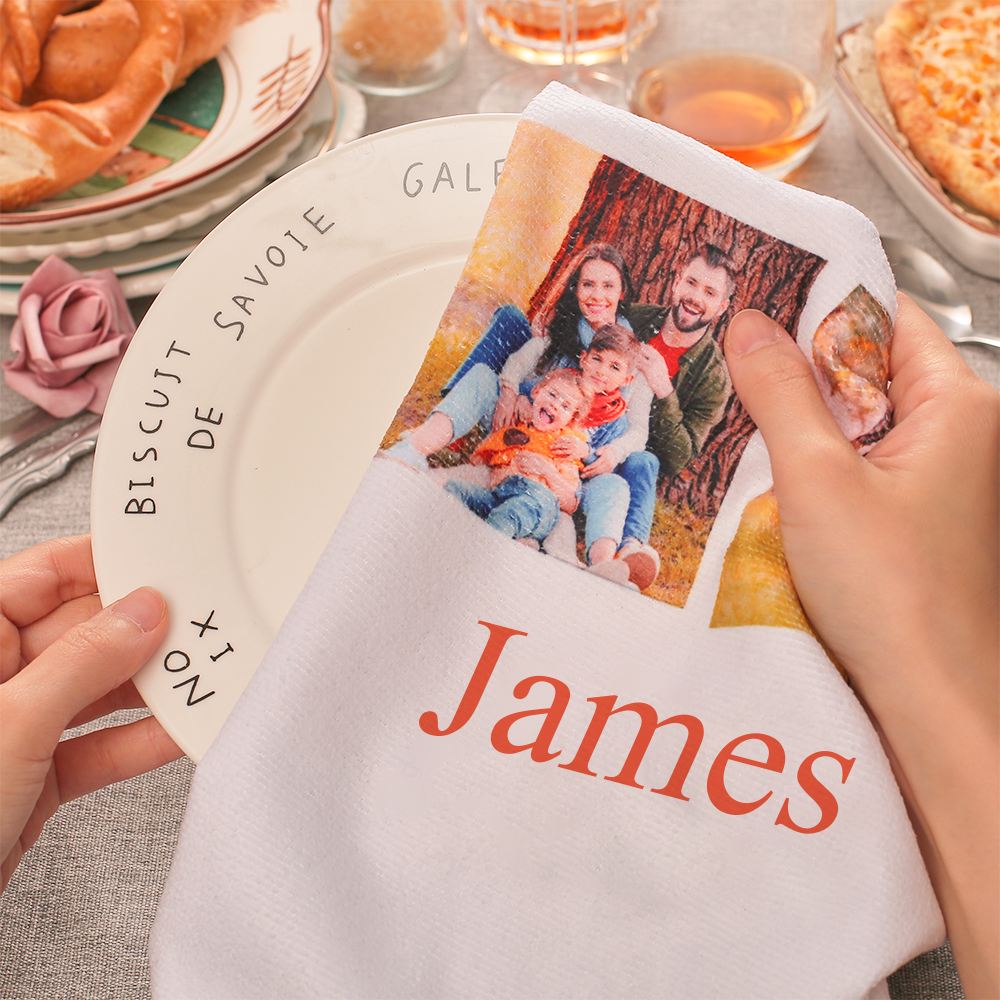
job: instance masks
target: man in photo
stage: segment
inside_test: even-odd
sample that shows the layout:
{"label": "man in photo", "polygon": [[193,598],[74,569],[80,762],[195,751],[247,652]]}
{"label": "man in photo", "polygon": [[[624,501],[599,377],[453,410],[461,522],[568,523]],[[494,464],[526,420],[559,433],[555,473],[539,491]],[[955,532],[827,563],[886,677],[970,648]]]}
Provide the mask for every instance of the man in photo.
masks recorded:
{"label": "man in photo", "polygon": [[722,416],[731,388],[721,349],[711,335],[713,324],[728,309],[735,285],[733,261],[715,245],[707,244],[687,258],[671,287],[669,300],[665,307],[639,303],[629,310],[629,319],[639,340],[649,344],[664,358],[675,392],[652,403],[647,449],[659,459],[661,477],[671,478],[699,453],[710,431]]}

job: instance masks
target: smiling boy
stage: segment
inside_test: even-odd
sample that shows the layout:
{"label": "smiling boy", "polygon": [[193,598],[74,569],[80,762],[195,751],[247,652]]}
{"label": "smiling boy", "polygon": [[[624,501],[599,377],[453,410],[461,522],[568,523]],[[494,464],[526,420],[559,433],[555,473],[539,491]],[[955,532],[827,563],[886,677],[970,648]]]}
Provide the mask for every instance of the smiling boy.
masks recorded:
{"label": "smiling boy", "polygon": [[586,437],[580,426],[590,410],[594,392],[579,373],[571,369],[558,369],[545,375],[532,390],[530,419],[491,433],[478,447],[472,458],[472,464],[488,466],[489,470],[489,490],[457,479],[449,480],[445,488],[491,526],[514,539],[530,538],[540,542],[555,526],[561,509],[569,513],[576,509],[582,459],[566,455],[566,448],[552,449],[558,440],[575,437],[586,449]]}
{"label": "smiling boy", "polygon": [[[659,556],[648,544],[654,507],[658,460],[645,449],[648,427],[648,403],[636,405],[635,392],[650,397],[649,376],[634,381],[637,370],[650,371],[642,348],[631,331],[614,323],[597,330],[590,348],[581,354],[579,364],[584,378],[595,392],[594,402],[583,424],[589,440],[591,452],[585,458],[581,504],[585,519],[585,549],[588,563],[595,572],[619,583],[632,582],[641,590],[651,585],[659,570]],[[663,371],[670,392],[669,376]]]}

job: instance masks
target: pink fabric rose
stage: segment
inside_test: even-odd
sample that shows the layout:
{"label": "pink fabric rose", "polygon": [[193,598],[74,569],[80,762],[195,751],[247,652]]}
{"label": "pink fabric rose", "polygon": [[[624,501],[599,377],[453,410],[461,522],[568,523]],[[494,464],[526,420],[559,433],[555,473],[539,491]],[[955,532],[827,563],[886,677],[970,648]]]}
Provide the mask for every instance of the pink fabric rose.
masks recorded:
{"label": "pink fabric rose", "polygon": [[18,317],[12,329],[10,343],[17,357],[3,362],[5,380],[9,386],[56,417],[68,417],[87,409],[100,415],[104,412],[110,388],[125,350],[136,328],[115,273],[108,268],[86,277],[55,255],[44,260],[22,287],[18,301]]}

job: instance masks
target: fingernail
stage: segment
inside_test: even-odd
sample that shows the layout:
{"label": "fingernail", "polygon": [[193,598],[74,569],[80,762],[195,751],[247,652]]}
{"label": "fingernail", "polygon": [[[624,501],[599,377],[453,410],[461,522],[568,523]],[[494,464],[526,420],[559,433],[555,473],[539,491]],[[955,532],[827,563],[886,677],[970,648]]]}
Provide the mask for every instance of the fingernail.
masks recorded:
{"label": "fingernail", "polygon": [[163,617],[164,609],[164,599],[158,591],[150,587],[142,587],[111,605],[112,610],[133,620],[144,632],[148,632],[157,626]]}
{"label": "fingernail", "polygon": [[778,342],[786,336],[781,326],[765,314],[757,310],[747,309],[737,314],[731,322],[726,333],[726,351],[729,356],[739,358],[758,349]]}

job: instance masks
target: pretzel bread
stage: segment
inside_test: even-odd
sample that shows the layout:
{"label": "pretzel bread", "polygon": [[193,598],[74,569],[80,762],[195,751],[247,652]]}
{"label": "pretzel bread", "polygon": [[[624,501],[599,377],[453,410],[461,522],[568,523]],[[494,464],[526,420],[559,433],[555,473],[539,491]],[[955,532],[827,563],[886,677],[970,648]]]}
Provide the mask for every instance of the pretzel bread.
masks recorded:
{"label": "pretzel bread", "polygon": [[176,0],[133,0],[141,31],[139,42],[125,61],[114,84],[100,97],[78,104],[56,99],[40,101],[28,108],[0,110],[0,210],[17,209],[60,192],[90,176],[134,137],[169,89],[179,63],[183,42],[183,25]]}
{"label": "pretzel bread", "polygon": [[[26,89],[23,104],[56,98],[76,103],[91,100],[103,93],[114,83],[126,59],[139,40],[138,18],[131,0],[105,0],[92,9],[56,16],[46,42],[41,69],[31,86]],[[216,55],[225,44],[237,23],[242,20],[243,6],[238,0],[177,0],[184,27],[184,47],[170,90],[180,87],[195,69]]]}
{"label": "pretzel bread", "polygon": [[39,71],[41,63],[41,50],[51,25],[58,14],[71,5],[63,0],[6,0],[0,7],[0,92],[5,104],[19,102],[25,88],[32,83]]}
{"label": "pretzel bread", "polygon": [[87,0],[0,0],[0,211],[15,210],[58,193],[85,179],[118,153],[137,133],[167,91],[181,85],[192,71],[219,53],[235,26],[269,6],[270,0],[104,0],[91,9],[78,10]]}
{"label": "pretzel bread", "polygon": [[191,72],[216,55],[225,44],[236,25],[245,19],[244,5],[237,0],[180,0],[179,4],[184,25],[185,40],[181,58],[171,89],[181,86]]}
{"label": "pretzel bread", "polygon": [[104,93],[113,85],[126,59],[139,42],[141,32],[137,13],[130,0],[104,0],[95,7],[56,17],[45,42],[43,62],[32,84],[26,87],[20,104],[28,105],[44,99],[60,99],[76,103],[92,100]]}

